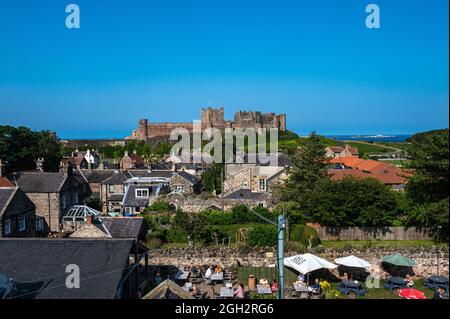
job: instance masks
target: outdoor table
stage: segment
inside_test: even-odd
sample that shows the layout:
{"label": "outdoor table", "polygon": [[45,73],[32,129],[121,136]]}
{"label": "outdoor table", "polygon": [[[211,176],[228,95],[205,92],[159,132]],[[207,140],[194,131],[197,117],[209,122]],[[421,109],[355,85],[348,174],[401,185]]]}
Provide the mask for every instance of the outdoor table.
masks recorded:
{"label": "outdoor table", "polygon": [[223,272],[215,274],[213,274],[211,275],[210,280],[213,281],[223,281]]}
{"label": "outdoor table", "polygon": [[304,297],[308,298],[310,294],[312,289],[304,285],[294,283],[294,290],[298,293],[298,297],[302,298],[302,296],[306,296]]}
{"label": "outdoor table", "polygon": [[269,285],[264,285],[258,284],[257,287],[257,293],[260,294],[272,294],[272,291]]}
{"label": "outdoor table", "polygon": [[190,272],[188,271],[181,271],[181,270],[176,273],[175,278],[177,280],[187,280],[189,276]]}
{"label": "outdoor table", "polygon": [[389,277],[387,281],[385,282],[384,287],[390,290],[391,291],[395,289],[404,288],[407,286],[407,282],[401,277]]}
{"label": "outdoor table", "polygon": [[231,288],[227,287],[222,287],[220,290],[220,297],[223,298],[233,298],[234,294],[234,290],[231,286]]}
{"label": "outdoor table", "polygon": [[341,282],[337,289],[342,293],[346,295],[347,295],[351,292],[353,292],[357,294],[359,296],[363,295],[368,291],[363,287],[362,287],[361,283],[353,281],[345,281]]}
{"label": "outdoor table", "polygon": [[448,292],[449,284],[449,280],[447,277],[443,276],[442,276],[432,275],[434,276],[430,276],[426,281],[424,285],[429,288],[431,289],[435,289],[435,290],[440,287],[444,289]]}

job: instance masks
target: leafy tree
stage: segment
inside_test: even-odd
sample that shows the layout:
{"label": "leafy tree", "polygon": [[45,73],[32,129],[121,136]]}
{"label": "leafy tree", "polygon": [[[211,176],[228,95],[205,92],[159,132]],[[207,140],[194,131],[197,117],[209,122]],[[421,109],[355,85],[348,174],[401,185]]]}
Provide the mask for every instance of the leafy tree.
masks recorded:
{"label": "leafy tree", "polygon": [[293,165],[289,172],[289,179],[280,187],[276,190],[282,201],[291,201],[298,202],[307,201],[310,193],[316,190],[320,182],[328,178],[327,175],[325,151],[325,146],[320,136],[319,136],[313,131],[310,136],[305,142],[302,147],[298,148],[293,161]]}
{"label": "leafy tree", "polygon": [[413,143],[410,149],[413,160],[412,166],[416,169],[414,176],[410,178],[406,188],[408,198],[411,202],[408,224],[421,227],[428,229],[431,233],[435,234],[438,226],[442,227],[439,238],[448,241],[449,235],[448,225],[449,211],[449,129],[442,129],[416,134],[410,138],[409,142]]}
{"label": "leafy tree", "polygon": [[308,204],[303,207],[311,219],[323,225],[330,226],[371,226],[375,227],[386,226],[391,226],[398,213],[396,195],[386,186],[377,180],[370,178],[360,180],[349,177],[339,181],[325,181],[321,183],[320,191],[313,193]]}
{"label": "leafy tree", "polygon": [[211,193],[215,192],[217,195],[221,193],[221,177],[223,166],[222,164],[214,163],[214,164],[206,169],[203,174],[202,178],[202,182],[203,190]]}
{"label": "leafy tree", "polygon": [[35,161],[40,157],[44,158],[44,170],[49,171],[58,171],[60,160],[62,156],[62,149],[61,145],[53,133],[49,131],[36,132],[24,127],[0,126],[0,159],[8,161],[8,172],[16,171],[31,170],[36,168]]}

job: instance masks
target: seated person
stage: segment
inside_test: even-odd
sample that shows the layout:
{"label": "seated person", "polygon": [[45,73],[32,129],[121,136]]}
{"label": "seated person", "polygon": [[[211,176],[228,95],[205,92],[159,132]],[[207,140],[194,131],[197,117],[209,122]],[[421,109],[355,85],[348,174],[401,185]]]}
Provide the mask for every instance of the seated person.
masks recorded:
{"label": "seated person", "polygon": [[215,274],[218,274],[222,272],[222,270],[221,266],[217,265],[214,271]]}
{"label": "seated person", "polygon": [[241,283],[235,290],[233,294],[234,298],[239,299],[243,299],[244,297],[244,285]]}
{"label": "seated person", "polygon": [[260,280],[260,284],[263,285],[267,285],[268,284],[268,280],[264,278],[261,278]]}
{"label": "seated person", "polygon": [[162,279],[160,272],[157,272],[154,278],[155,284],[158,285],[161,283]]}
{"label": "seated person", "polygon": [[305,276],[301,273],[300,273],[297,278],[297,281],[303,283],[305,283]]}
{"label": "seated person", "polygon": [[205,277],[206,278],[208,279],[211,278],[212,273],[213,275],[212,267],[210,267],[206,270]]}
{"label": "seated person", "polygon": [[278,291],[279,287],[278,283],[277,283],[276,279],[273,279],[271,287],[271,291],[274,292]]}
{"label": "seated person", "polygon": [[342,281],[342,282],[346,282],[349,281],[349,278],[347,273],[346,272],[343,274]]}
{"label": "seated person", "polygon": [[435,292],[433,298],[434,299],[449,299],[449,297],[448,295],[442,287],[439,287]]}
{"label": "seated person", "polygon": [[195,285],[193,285],[191,291],[190,292],[192,296],[195,296],[197,292],[197,289]]}
{"label": "seated person", "polygon": [[406,283],[406,286],[409,287],[409,288],[414,286],[414,282],[412,278],[409,274],[407,274],[405,279]]}
{"label": "seated person", "polygon": [[319,279],[316,278],[314,282],[314,284],[315,285],[311,286],[311,291],[315,293],[316,293],[320,292],[320,288],[321,288],[320,284]]}

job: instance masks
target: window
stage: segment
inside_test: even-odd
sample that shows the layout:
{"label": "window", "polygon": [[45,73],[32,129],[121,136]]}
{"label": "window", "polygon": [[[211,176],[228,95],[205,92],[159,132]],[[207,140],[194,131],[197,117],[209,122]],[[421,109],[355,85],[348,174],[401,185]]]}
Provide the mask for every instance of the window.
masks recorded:
{"label": "window", "polygon": [[266,191],[266,179],[264,179],[260,178],[259,181],[259,190],[262,191]]}
{"label": "window", "polygon": [[136,196],[134,197],[143,198],[148,198],[148,196],[149,198],[148,189],[136,189]]}
{"label": "window", "polygon": [[183,185],[175,185],[175,190],[178,191],[183,191],[184,188]]}
{"label": "window", "polygon": [[125,207],[125,213],[127,214],[131,214],[132,212],[132,207]]}
{"label": "window", "polygon": [[114,193],[115,191],[115,185],[109,185],[109,191],[110,193]]}
{"label": "window", "polygon": [[68,205],[67,201],[67,197],[66,194],[63,194],[61,198],[62,204],[62,208],[65,209],[67,208],[67,203]]}
{"label": "window", "polygon": [[42,231],[44,227],[43,220],[41,217],[40,220],[39,218],[36,222],[36,230],[38,231]]}
{"label": "window", "polygon": [[241,187],[241,188],[246,189],[250,188],[249,187],[249,186],[248,182],[244,182],[246,181],[242,182]]}
{"label": "window", "polygon": [[11,223],[10,219],[8,219],[4,221],[4,232],[6,235],[11,233]]}
{"label": "window", "polygon": [[18,226],[19,224],[19,231],[24,231],[26,228],[26,221],[25,216],[24,214],[20,214],[18,220],[19,218]]}

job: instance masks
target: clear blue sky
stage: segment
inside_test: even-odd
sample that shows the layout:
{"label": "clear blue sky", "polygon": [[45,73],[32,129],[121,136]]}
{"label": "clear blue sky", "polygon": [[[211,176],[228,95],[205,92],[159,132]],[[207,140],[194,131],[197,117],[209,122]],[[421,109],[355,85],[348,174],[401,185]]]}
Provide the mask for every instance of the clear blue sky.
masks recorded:
{"label": "clear blue sky", "polygon": [[[2,0],[0,4],[0,124],[23,125],[36,129],[53,129],[62,137],[101,137],[124,136],[134,127],[139,118],[146,117],[151,121],[189,121],[199,118],[200,108],[209,105],[225,107],[227,119],[240,109],[270,111],[287,114],[288,128],[302,134],[315,130],[322,134],[409,133],[448,126],[449,108],[448,75],[448,0],[366,0],[269,1],[257,0],[164,0],[106,1],[102,0],[43,1]],[[81,30],[68,30],[65,26],[65,6],[71,2],[79,5],[81,10]],[[376,2],[381,8],[381,30],[365,28],[365,5]]]}

